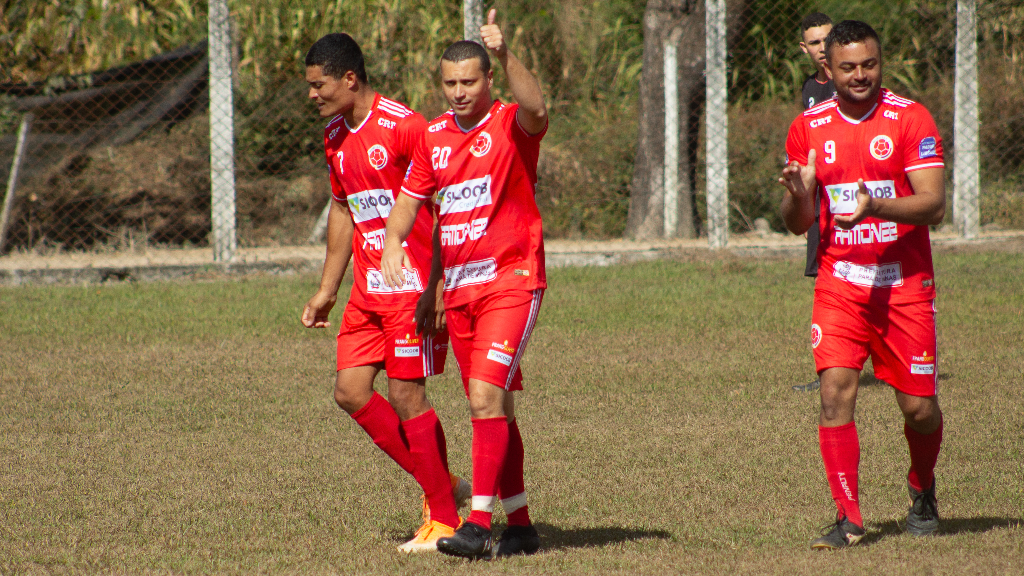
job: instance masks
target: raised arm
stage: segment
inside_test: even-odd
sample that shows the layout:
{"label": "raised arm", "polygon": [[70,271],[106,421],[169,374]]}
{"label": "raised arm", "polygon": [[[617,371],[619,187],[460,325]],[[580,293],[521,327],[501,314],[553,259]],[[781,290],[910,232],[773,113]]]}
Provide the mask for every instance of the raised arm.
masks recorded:
{"label": "raised arm", "polygon": [[516,56],[509,51],[500,28],[496,23],[496,9],[491,9],[488,14],[487,24],[481,27],[480,32],[485,46],[501,64],[507,77],[512,94],[519,106],[517,118],[523,129],[530,135],[539,134],[547,126],[547,113],[543,95],[538,81]]}

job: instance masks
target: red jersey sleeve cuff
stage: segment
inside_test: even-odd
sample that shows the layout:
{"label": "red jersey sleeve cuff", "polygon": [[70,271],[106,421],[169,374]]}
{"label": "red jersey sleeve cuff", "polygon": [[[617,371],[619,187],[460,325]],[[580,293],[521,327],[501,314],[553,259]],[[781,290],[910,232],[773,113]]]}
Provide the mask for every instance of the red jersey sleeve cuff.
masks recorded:
{"label": "red jersey sleeve cuff", "polygon": [[428,199],[431,195],[423,195],[415,193],[402,186],[401,189],[401,193],[405,194],[418,200],[424,200]]}
{"label": "red jersey sleeve cuff", "polygon": [[905,172],[909,172],[929,168],[944,168],[944,162],[929,162],[917,164],[910,165],[905,167]]}

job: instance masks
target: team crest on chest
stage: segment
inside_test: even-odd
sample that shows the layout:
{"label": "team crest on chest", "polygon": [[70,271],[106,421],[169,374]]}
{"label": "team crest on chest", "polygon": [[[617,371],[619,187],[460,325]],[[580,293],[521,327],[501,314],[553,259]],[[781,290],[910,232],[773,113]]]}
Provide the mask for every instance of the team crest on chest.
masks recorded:
{"label": "team crest on chest", "polygon": [[377,144],[369,148],[367,152],[369,161],[372,167],[378,170],[380,170],[385,167],[388,161],[388,155],[386,149],[381,145]]}
{"label": "team crest on chest", "polygon": [[877,160],[886,160],[892,155],[894,148],[893,141],[887,135],[878,135],[871,141],[869,149],[872,156]]}
{"label": "team crest on chest", "polygon": [[482,131],[471,146],[469,150],[472,155],[479,158],[487,154],[491,148],[492,142],[491,136],[486,131]]}

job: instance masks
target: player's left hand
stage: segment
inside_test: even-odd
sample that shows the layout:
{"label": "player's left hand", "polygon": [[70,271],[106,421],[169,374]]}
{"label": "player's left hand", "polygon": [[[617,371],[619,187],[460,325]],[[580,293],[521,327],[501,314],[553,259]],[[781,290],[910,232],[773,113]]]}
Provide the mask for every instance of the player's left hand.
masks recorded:
{"label": "player's left hand", "polygon": [[874,201],[862,179],[858,179],[857,206],[852,214],[848,215],[835,215],[834,219],[836,226],[842,229],[847,230],[851,229],[866,218],[874,214]]}
{"label": "player's left hand", "polygon": [[505,55],[507,49],[501,29],[495,23],[497,10],[492,8],[489,12],[487,18],[487,23],[480,28],[480,35],[485,47],[500,58]]}

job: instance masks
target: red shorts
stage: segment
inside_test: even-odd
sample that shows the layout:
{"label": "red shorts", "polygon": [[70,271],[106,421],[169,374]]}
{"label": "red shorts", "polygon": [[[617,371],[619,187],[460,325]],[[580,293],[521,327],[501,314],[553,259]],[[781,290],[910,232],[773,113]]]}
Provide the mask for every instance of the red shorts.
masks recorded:
{"label": "red shorts", "polygon": [[446,309],[446,317],[453,352],[460,369],[463,383],[468,395],[468,382],[470,378],[481,380],[511,391],[522,390],[522,377],[519,364],[535,324],[543,296],[543,288],[531,291],[512,290],[489,294],[477,300],[461,306]]}
{"label": "red shorts", "polygon": [[443,373],[448,345],[448,336],[446,331],[430,338],[415,333],[414,309],[379,312],[368,311],[349,304],[345,308],[340,331],[337,338],[337,370],[382,363],[390,379],[413,380]]}
{"label": "red shorts", "polygon": [[927,397],[937,394],[937,369],[935,309],[933,300],[906,304],[893,304],[882,306],[850,302],[831,292],[816,291],[812,316],[811,338],[817,373],[829,368],[842,367],[860,370],[870,353],[875,376],[902,392],[914,396]]}

